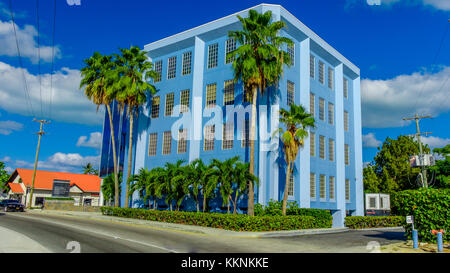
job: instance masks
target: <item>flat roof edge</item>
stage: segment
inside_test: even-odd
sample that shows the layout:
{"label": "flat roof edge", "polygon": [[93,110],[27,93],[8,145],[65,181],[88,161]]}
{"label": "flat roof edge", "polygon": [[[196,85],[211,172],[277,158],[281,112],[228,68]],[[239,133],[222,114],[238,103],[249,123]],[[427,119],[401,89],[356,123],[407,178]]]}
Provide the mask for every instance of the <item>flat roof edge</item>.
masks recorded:
{"label": "flat roof edge", "polygon": [[[183,35],[200,30],[199,32],[202,33],[201,29],[225,20],[237,15],[256,8],[266,6],[276,7],[280,8],[280,17],[282,17],[291,23],[296,26],[303,32],[312,40],[336,57],[340,61],[356,74],[359,76],[360,74],[360,69],[345,57],[338,51],[313,31],[304,24],[296,17],[281,5],[271,4],[267,4],[263,3],[232,14],[201,25],[167,37],[148,44],[144,45],[144,50],[148,47],[154,46],[154,48],[149,49],[150,51],[155,50],[166,45],[163,43],[171,39],[174,39],[173,43],[177,42],[177,38]],[[198,35],[198,34],[190,36],[183,38],[186,39],[191,38]],[[158,46],[159,42],[162,44]],[[281,14],[284,12],[286,14]]]}

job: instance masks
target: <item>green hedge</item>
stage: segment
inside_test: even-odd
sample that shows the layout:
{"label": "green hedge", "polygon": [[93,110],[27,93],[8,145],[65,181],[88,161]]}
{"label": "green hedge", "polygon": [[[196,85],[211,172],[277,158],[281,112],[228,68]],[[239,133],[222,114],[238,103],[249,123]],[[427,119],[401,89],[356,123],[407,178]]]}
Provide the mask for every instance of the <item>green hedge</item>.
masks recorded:
{"label": "green hedge", "polygon": [[156,221],[171,223],[185,224],[224,229],[236,231],[268,231],[325,228],[330,227],[325,225],[311,216],[296,215],[288,216],[256,216],[252,217],[240,214],[235,215],[231,214],[194,212],[174,211],[164,211],[144,209],[108,207],[100,207],[103,215],[117,216],[122,217]]}
{"label": "green hedge", "polygon": [[[450,189],[443,189],[423,188],[418,190],[410,190],[399,192],[391,196],[391,207],[394,214],[405,216],[410,215],[414,216],[415,227],[418,231],[419,241],[430,242],[436,242],[436,236],[430,233],[431,230],[445,230],[443,241],[450,241]],[[412,225],[404,223],[404,225],[408,238],[412,239]]]}
{"label": "green hedge", "polygon": [[[302,216],[313,216],[318,224],[323,227],[331,228],[332,224],[332,216],[330,211],[321,209],[301,208],[298,207],[298,203],[295,201],[288,201],[286,213],[287,216],[295,216],[293,215]],[[270,200],[267,206],[264,206],[259,203],[255,204],[255,216],[282,216],[282,201],[278,201]]]}
{"label": "green hedge", "polygon": [[56,200],[67,201],[71,201],[75,200],[73,198],[59,197],[45,197],[45,200]]}
{"label": "green hedge", "polygon": [[384,227],[397,227],[404,226],[405,222],[405,217],[401,216],[349,216],[345,218],[345,226],[351,229],[375,228]]}

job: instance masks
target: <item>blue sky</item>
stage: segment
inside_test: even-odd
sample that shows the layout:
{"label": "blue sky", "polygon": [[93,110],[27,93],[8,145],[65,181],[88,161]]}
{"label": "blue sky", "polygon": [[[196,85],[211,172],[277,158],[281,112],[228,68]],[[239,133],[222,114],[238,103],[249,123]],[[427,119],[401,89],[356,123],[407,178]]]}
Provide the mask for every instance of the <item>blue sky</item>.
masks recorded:
{"label": "blue sky", "polygon": [[[13,0],[20,49],[23,56],[24,71],[20,70],[13,31],[10,19],[8,0],[0,0],[0,161],[4,161],[11,170],[18,167],[32,168],[34,160],[39,124],[32,121],[33,117],[51,119],[52,123],[45,126],[46,134],[42,141],[40,157],[40,168],[65,171],[79,171],[82,164],[98,161],[100,133],[102,129],[103,108],[96,114],[96,107],[90,104],[79,89],[79,70],[83,65],[83,60],[96,51],[106,54],[117,52],[118,47],[141,46],[261,3],[257,1],[232,0],[226,1],[120,1],[80,0],[81,5],[69,5],[66,0],[58,0],[56,13],[55,54],[53,88],[50,94],[50,79],[52,48],[53,0],[41,0],[39,8],[39,38],[41,46],[41,74],[42,90],[39,89],[39,70],[38,66],[36,1]],[[424,140],[432,146],[441,146],[450,143],[449,109],[450,66],[450,24],[450,0],[381,0],[381,5],[369,5],[367,0],[292,0],[267,2],[274,4],[280,4],[361,69],[364,144],[363,157],[364,162],[371,161],[376,152],[376,148],[387,136],[394,138],[401,134],[415,134],[415,125],[402,123],[401,117],[412,115],[416,110],[421,114],[432,114],[436,118],[421,120],[421,130],[434,133]],[[27,79],[32,107],[32,112],[27,102],[23,84],[23,73]],[[40,93],[43,99],[41,107]]]}

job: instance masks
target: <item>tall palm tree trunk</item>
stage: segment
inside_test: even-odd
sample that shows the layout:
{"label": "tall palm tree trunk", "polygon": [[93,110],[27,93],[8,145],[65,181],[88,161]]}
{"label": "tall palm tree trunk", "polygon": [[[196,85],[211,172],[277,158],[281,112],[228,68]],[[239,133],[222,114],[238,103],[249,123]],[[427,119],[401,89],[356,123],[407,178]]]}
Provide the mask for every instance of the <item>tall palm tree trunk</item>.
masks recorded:
{"label": "tall palm tree trunk", "polygon": [[111,133],[111,137],[113,153],[114,168],[115,190],[115,194],[114,205],[115,207],[119,207],[119,185],[117,161],[116,153],[115,136],[114,132],[112,115],[110,105],[106,103],[106,106],[108,113],[110,124]]}
{"label": "tall palm tree trunk", "polygon": [[282,207],[282,214],[285,215],[286,215],[287,202],[288,196],[288,190],[291,173],[292,173],[291,168],[291,160],[289,160],[287,168],[286,180],[285,185],[283,200]]}
{"label": "tall palm tree trunk", "polygon": [[[250,172],[251,174],[255,175],[255,147],[256,125],[256,117],[257,113],[256,109],[257,97],[257,88],[255,85],[252,89],[252,100],[251,117],[250,140],[250,160],[249,164]],[[254,216],[254,185],[252,181],[251,182],[250,180],[248,190],[249,188],[248,201],[248,215],[253,216]]]}
{"label": "tall palm tree trunk", "polygon": [[129,178],[131,175],[132,155],[132,147],[133,131],[134,111],[134,110],[130,105],[128,110],[130,118],[129,140],[128,155],[128,166],[126,184],[126,191],[125,204],[125,208],[129,208]]}
{"label": "tall palm tree trunk", "polygon": [[237,214],[237,201],[239,194],[239,190],[236,190],[234,205],[234,210],[233,214]]}
{"label": "tall palm tree trunk", "polygon": [[207,211],[206,210],[206,202],[207,204],[206,199],[207,199],[205,194],[203,194],[203,212]]}

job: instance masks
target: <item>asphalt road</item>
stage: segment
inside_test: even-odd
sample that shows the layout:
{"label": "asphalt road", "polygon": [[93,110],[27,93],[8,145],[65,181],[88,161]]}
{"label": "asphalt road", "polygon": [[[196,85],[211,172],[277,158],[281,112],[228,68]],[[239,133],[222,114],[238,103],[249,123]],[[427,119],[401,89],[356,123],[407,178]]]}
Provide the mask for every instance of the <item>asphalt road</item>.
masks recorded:
{"label": "asphalt road", "polygon": [[335,253],[370,252],[374,249],[368,245],[384,245],[403,241],[403,230],[351,231],[332,234],[304,235],[292,237],[266,238],[237,238],[199,234],[188,232],[170,230],[90,219],[55,215],[40,215],[24,213],[0,213],[0,227],[9,229],[24,235],[37,242],[52,252],[65,253],[77,250],[77,243],[82,253],[168,253],[172,252],[191,253],[260,253],[267,252],[272,253],[283,252],[294,253],[305,252],[314,253],[318,252],[322,253],[331,252]]}

